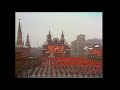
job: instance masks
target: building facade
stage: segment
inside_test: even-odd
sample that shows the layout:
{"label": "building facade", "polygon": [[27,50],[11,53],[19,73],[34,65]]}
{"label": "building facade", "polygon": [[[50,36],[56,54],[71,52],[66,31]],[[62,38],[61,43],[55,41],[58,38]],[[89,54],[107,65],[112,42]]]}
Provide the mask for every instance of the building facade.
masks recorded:
{"label": "building facade", "polygon": [[86,46],[91,47],[92,47],[101,43],[102,41],[102,39],[92,38],[94,39],[90,39],[86,40]]}
{"label": "building facade", "polygon": [[85,47],[84,50],[84,57],[86,58],[98,60],[102,60],[103,51],[102,53],[103,49],[102,51],[103,47],[101,43],[92,47]]}
{"label": "building facade", "polygon": [[79,37],[78,35],[76,40],[71,42],[71,46],[70,50],[71,56],[80,57],[82,55],[83,49],[86,45],[85,35],[80,34]]}
{"label": "building facade", "polygon": [[69,46],[68,46],[66,42],[65,44],[65,41],[63,31],[62,32],[60,40],[59,38],[53,38],[53,40],[50,32],[50,31],[49,29],[49,34],[48,34],[46,39],[47,43],[42,46],[42,55],[45,56],[50,56],[50,54],[52,54],[56,57],[62,57],[66,56],[66,57],[70,55],[70,53]]}
{"label": "building facade", "polygon": [[84,47],[88,46],[86,47],[92,47],[96,45],[101,43],[103,41],[100,39],[95,39],[97,38],[92,39],[88,39],[88,40],[85,39],[85,35],[81,34],[79,35],[78,35],[76,40],[71,42],[70,53],[71,56],[75,57],[79,57],[84,56]]}

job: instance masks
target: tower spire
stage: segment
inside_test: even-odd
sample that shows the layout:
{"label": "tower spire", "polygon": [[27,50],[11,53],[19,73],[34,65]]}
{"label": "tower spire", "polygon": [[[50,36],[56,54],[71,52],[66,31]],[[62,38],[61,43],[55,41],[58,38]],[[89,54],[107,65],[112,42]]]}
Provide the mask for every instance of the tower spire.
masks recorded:
{"label": "tower spire", "polygon": [[61,44],[64,44],[64,37],[63,30],[62,28],[61,40],[60,39]]}
{"label": "tower spire", "polygon": [[19,23],[17,36],[17,45],[23,46],[22,38],[22,34],[20,22],[20,18],[19,21]]}
{"label": "tower spire", "polygon": [[61,39],[64,39],[63,28],[62,31]]}
{"label": "tower spire", "polygon": [[27,37],[25,46],[28,46],[30,49],[31,46],[30,45],[29,36],[27,32]]}
{"label": "tower spire", "polygon": [[49,30],[48,39],[52,39],[51,38],[50,28]]}
{"label": "tower spire", "polygon": [[63,28],[62,30],[62,35],[63,33]]}
{"label": "tower spire", "polygon": [[51,35],[50,30],[49,28],[49,34],[47,36],[47,42],[48,44],[52,43]]}
{"label": "tower spire", "polygon": [[18,32],[22,32],[21,31],[20,19],[19,20]]}
{"label": "tower spire", "polygon": [[50,30],[49,28],[49,35],[51,35]]}

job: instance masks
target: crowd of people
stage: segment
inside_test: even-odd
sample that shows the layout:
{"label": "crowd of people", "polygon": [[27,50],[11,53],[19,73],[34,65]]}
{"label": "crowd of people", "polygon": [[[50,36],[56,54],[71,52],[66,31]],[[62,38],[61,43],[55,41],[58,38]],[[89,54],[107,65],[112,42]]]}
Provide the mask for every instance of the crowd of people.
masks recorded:
{"label": "crowd of people", "polygon": [[92,76],[90,75],[95,76],[96,75],[101,76],[102,74],[102,63],[103,62],[94,60],[90,60],[83,58],[54,58],[55,62],[56,60],[56,65],[61,67],[64,69],[62,70],[67,69],[68,69],[69,73],[74,74],[76,74],[78,77],[78,74],[82,74],[84,76],[85,75]]}
{"label": "crowd of people", "polygon": [[49,58],[43,57],[42,60],[42,64],[41,64],[37,67],[30,71],[28,76],[32,78],[58,78],[56,77],[60,78],[58,77],[63,78],[86,78],[85,76],[87,76],[87,78],[98,78],[102,78],[102,62],[97,60],[89,60],[85,58],[78,58],[74,57],[76,58],[70,57],[59,57]]}
{"label": "crowd of people", "polygon": [[[16,77],[20,77],[24,76],[23,73],[24,72],[26,72],[30,69],[36,68],[38,66],[43,62],[37,58],[22,58],[24,59],[16,60],[15,64],[16,62],[16,66],[15,71]],[[27,76],[26,74],[25,76]]]}

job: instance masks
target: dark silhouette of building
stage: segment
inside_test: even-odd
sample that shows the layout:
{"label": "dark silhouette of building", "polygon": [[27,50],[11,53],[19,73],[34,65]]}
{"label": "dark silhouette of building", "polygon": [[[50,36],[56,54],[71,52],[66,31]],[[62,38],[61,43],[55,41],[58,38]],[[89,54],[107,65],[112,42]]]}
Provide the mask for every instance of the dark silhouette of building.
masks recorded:
{"label": "dark silhouette of building", "polygon": [[59,38],[53,38],[53,40],[49,29],[49,32],[47,36],[47,41],[46,39],[47,43],[46,45],[45,43],[42,47],[42,55],[45,56],[49,56],[52,52],[54,56],[59,57],[60,57],[64,56],[62,57],[66,56],[66,57],[70,55],[69,45],[68,47],[67,43],[65,43],[64,34],[63,33],[63,29],[62,32],[60,40]]}

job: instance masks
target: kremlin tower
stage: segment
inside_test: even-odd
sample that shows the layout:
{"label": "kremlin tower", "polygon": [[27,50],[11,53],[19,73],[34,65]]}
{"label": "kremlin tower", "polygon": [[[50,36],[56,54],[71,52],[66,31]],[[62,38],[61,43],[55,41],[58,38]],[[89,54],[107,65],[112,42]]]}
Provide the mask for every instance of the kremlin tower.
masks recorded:
{"label": "kremlin tower", "polygon": [[22,40],[22,34],[20,22],[20,18],[19,20],[19,23],[17,36],[17,41],[16,45],[21,47],[25,45],[23,43]]}
{"label": "kremlin tower", "polygon": [[31,48],[29,39],[29,35],[27,33],[27,37],[25,46],[29,47],[30,48]]}
{"label": "kremlin tower", "polygon": [[19,23],[17,35],[17,40],[16,44],[15,49],[16,60],[20,59],[27,58],[30,56],[30,48],[31,48],[29,39],[29,35],[27,33],[27,37],[25,46],[24,47],[24,42],[22,40],[22,32],[20,23],[20,19],[19,18]]}

